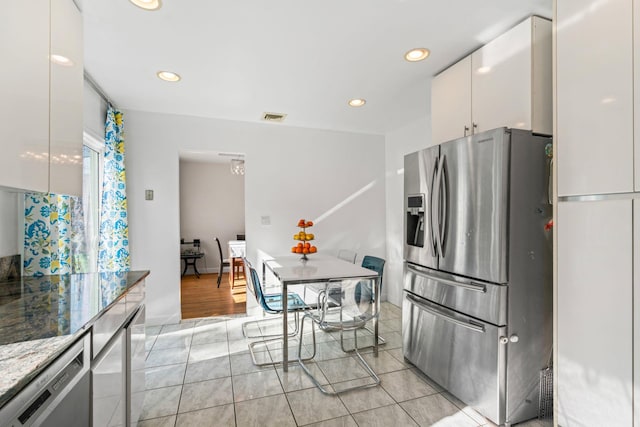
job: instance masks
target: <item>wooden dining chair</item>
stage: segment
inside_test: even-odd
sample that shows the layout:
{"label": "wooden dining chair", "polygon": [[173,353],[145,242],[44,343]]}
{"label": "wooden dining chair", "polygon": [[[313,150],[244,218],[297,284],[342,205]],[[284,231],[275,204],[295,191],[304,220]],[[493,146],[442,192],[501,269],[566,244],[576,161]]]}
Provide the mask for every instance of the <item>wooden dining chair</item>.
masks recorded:
{"label": "wooden dining chair", "polygon": [[219,288],[221,283],[224,266],[229,267],[230,263],[229,259],[225,259],[223,256],[221,245],[219,239],[216,237],[215,239],[217,244],[219,255],[220,262],[219,267],[219,271],[217,281],[217,287]]}

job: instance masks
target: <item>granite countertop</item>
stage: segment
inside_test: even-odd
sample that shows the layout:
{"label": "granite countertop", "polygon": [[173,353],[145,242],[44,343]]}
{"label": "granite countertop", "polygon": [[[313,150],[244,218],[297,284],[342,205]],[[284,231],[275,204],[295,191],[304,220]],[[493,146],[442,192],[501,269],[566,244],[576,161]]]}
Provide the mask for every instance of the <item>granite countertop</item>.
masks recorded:
{"label": "granite countertop", "polygon": [[124,295],[130,287],[134,286],[148,275],[149,271],[79,274],[59,276],[25,277],[16,280],[0,282],[0,408],[69,346],[83,335],[100,316],[103,312]]}

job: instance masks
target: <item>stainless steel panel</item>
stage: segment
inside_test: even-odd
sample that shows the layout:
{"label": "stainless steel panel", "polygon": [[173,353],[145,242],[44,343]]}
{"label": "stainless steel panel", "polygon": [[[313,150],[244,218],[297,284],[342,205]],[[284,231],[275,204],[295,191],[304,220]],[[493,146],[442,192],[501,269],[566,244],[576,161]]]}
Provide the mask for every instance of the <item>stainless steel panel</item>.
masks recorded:
{"label": "stainless steel panel", "polygon": [[52,426],[85,427],[90,425],[90,387],[89,364],[90,339],[88,333],[68,349],[48,366],[30,383],[0,409],[0,426],[11,427]]}
{"label": "stainless steel panel", "polygon": [[417,264],[435,268],[437,267],[438,258],[435,253],[435,243],[434,236],[431,229],[432,221],[431,217],[432,213],[431,205],[432,201],[432,188],[434,181],[439,151],[439,146],[436,146],[406,155],[404,159],[404,199],[403,212],[404,216],[408,210],[408,199],[409,195],[424,195],[425,206],[424,235],[424,246],[420,247],[407,244],[407,221],[405,217],[404,230],[404,258]]}
{"label": "stainless steel panel", "polygon": [[448,272],[496,283],[506,283],[508,279],[507,272],[507,234],[510,131],[500,128],[495,130],[489,131],[441,144],[441,165],[438,171],[442,176],[437,187],[440,205],[439,209],[438,226],[441,230],[442,255],[439,261],[439,269]]}
{"label": "stainless steel panel", "polygon": [[537,415],[539,371],[547,366],[551,353],[553,332],[552,239],[552,230],[546,230],[545,226],[552,217],[552,207],[548,202],[548,176],[549,160],[545,154],[545,145],[551,142],[550,137],[532,136],[530,132],[511,130],[511,152],[509,226],[509,314],[507,321],[510,336],[518,336],[518,342],[509,344],[507,383],[508,390],[507,409],[507,420],[514,423],[529,419]]}
{"label": "stainless steel panel", "polygon": [[428,376],[458,398],[484,415],[496,424],[505,423],[506,361],[506,345],[500,343],[500,338],[505,336],[507,327],[497,327],[460,314],[405,292],[403,304],[403,348],[404,356]]}
{"label": "stainless steel panel", "polygon": [[128,426],[137,426],[142,412],[145,394],[145,340],[146,336],[145,327],[145,306],[142,305],[127,328],[127,358],[128,362],[127,369],[127,412]]}
{"label": "stainless steel panel", "polygon": [[404,271],[404,289],[412,293],[462,313],[496,325],[503,326],[507,321],[507,300],[508,294],[506,285],[498,285],[478,280],[453,275],[443,272],[429,269],[405,262]]}

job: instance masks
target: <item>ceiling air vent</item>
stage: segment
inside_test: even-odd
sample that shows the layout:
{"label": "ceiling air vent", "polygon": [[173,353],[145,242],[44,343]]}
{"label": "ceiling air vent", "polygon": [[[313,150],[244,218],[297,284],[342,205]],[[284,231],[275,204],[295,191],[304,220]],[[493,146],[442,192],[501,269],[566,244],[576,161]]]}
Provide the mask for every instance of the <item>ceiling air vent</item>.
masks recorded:
{"label": "ceiling air vent", "polygon": [[283,122],[287,115],[285,114],[280,113],[264,112],[262,116],[262,120],[270,122]]}

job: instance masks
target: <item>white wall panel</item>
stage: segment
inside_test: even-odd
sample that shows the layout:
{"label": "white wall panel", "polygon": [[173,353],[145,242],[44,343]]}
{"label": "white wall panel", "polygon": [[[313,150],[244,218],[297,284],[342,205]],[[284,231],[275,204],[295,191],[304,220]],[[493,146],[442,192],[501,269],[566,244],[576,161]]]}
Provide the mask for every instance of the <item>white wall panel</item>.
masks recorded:
{"label": "white wall panel", "polygon": [[387,250],[383,293],[390,302],[398,306],[402,305],[403,274],[404,214],[403,206],[404,182],[404,156],[408,154],[432,145],[431,134],[431,125],[430,116],[426,116],[391,132],[386,135],[385,153],[386,161],[386,236]]}
{"label": "white wall panel", "polygon": [[632,200],[610,200],[595,202],[559,202],[557,218],[558,235],[557,332],[557,386],[558,424],[565,426],[583,425],[598,426],[632,426],[632,355],[633,323],[632,206]]}

